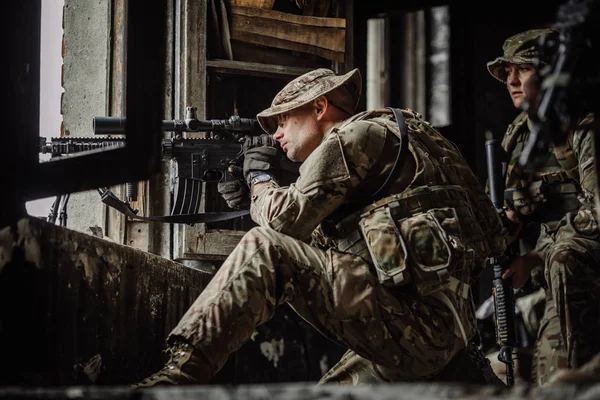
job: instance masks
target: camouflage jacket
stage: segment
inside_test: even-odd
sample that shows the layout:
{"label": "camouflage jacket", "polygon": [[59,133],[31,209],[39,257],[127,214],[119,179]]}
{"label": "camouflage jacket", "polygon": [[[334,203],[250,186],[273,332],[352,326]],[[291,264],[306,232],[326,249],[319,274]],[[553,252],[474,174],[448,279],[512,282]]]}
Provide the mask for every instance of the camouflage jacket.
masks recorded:
{"label": "camouflage jacket", "polygon": [[[398,150],[398,128],[389,110],[376,110],[359,114],[333,128],[300,168],[300,176],[296,182],[288,187],[272,187],[253,200],[251,207],[251,214],[255,222],[306,242],[316,228],[327,236],[322,223],[338,213],[342,216],[334,218],[334,223],[345,217],[385,199],[402,205],[401,215],[395,216],[400,220],[435,208],[454,207],[459,214],[460,225],[459,229],[466,246],[474,251],[475,262],[482,264],[488,255],[502,252],[506,246],[505,231],[488,197],[455,146],[444,138],[416,113],[410,110],[402,110],[409,129],[409,148],[411,155],[379,198],[373,198],[370,194],[375,192],[387,178],[394,163]],[[339,241],[333,240],[334,246],[340,250],[360,254],[366,259],[371,258],[364,248],[340,247]],[[346,232],[357,232],[359,219],[352,219]],[[469,284],[479,271],[466,271],[474,276],[463,276],[461,280]],[[477,269],[484,267],[478,264]]]}
{"label": "camouflage jacket", "polygon": [[[563,145],[559,147],[550,145],[548,153],[544,155],[541,164],[534,173],[534,182],[529,186],[528,195],[517,199],[517,194],[513,195],[514,207],[518,212],[520,206],[532,213],[529,222],[537,221],[547,223],[557,224],[565,217],[568,212],[577,211],[581,206],[586,210],[584,214],[589,214],[591,218],[595,212],[594,199],[596,192],[596,175],[593,157],[593,134],[587,126],[594,120],[594,116],[590,113],[579,124],[580,128],[572,130]],[[514,168],[517,163],[531,132],[526,112],[522,112],[509,126],[502,142],[503,147],[507,153],[509,161],[507,170],[506,183],[506,189],[517,189],[514,193],[519,193],[518,188],[527,187],[527,182],[522,180],[515,172]],[[559,193],[553,194],[550,188],[563,186],[571,181],[577,184],[576,193],[572,193],[568,190],[559,190],[567,194]],[[536,245],[536,250],[543,256],[545,248],[540,244]]]}
{"label": "camouflage jacket", "polygon": [[[476,333],[473,301],[470,286],[482,271],[488,256],[501,254],[506,249],[506,232],[489,198],[455,146],[444,138],[415,112],[402,110],[407,123],[410,154],[378,199],[372,196],[390,176],[398,151],[399,129],[389,110],[377,110],[359,114],[332,129],[317,148],[301,166],[299,179],[287,188],[274,185],[254,198],[251,205],[251,214],[255,222],[301,240],[308,240],[313,231],[336,250],[356,254],[372,265],[382,287],[408,286],[411,294],[427,302],[442,302],[455,320],[453,333],[467,345]],[[332,218],[336,228],[333,233],[324,228],[324,223]]]}
{"label": "camouflage jacket", "polygon": [[[534,174],[534,180],[556,181],[568,179],[572,179],[579,182],[579,172],[577,167],[578,163],[572,147],[573,134],[564,146],[560,147],[550,146],[548,153],[542,156],[541,163],[536,170]],[[529,120],[526,112],[521,112],[509,126],[505,134],[502,142],[502,146],[507,153],[509,160],[506,179],[506,188],[515,188],[526,184],[515,172],[515,167],[530,135],[531,130],[529,126]]]}

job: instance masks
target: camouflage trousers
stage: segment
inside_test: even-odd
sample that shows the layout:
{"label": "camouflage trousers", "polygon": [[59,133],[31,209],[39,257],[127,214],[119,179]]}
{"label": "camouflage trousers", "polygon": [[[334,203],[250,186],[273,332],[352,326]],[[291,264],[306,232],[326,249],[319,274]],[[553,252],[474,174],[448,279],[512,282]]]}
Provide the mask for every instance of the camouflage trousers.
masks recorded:
{"label": "camouflage trousers", "polygon": [[[485,384],[504,385],[492,368],[490,362],[476,344],[472,343],[467,347],[460,350],[441,371],[434,376],[420,379],[440,382],[464,382],[476,384]],[[319,384],[350,384],[355,386],[360,385],[400,381],[404,380],[401,371],[391,371],[360,356],[352,350],[348,350],[337,364],[320,379]]]}
{"label": "camouflage trousers", "polygon": [[532,371],[532,381],[542,386],[558,368],[578,368],[600,351],[600,274],[600,244],[595,221],[580,212],[577,216],[569,215],[558,229],[551,231],[547,229],[543,230],[540,240],[547,242],[544,276],[547,284],[545,313],[541,321],[534,352]]}
{"label": "camouflage trousers", "polygon": [[[384,370],[388,380],[413,380],[431,377],[439,373],[458,351],[465,346],[464,341],[456,336],[453,315],[444,304],[433,298],[421,298],[404,289],[390,290],[381,286],[371,271],[371,267],[362,257],[330,249],[325,251],[266,228],[254,228],[245,235],[169,336],[169,343],[182,339],[194,346],[210,364],[209,368],[213,374],[219,370],[230,355],[250,338],[256,327],[272,317],[277,306],[287,301],[297,313],[325,336],[342,343],[353,351],[355,364],[341,368],[348,373],[353,365],[364,365],[352,383],[369,383],[382,378],[380,371]],[[338,371],[339,378],[328,381],[343,380],[349,375]]]}

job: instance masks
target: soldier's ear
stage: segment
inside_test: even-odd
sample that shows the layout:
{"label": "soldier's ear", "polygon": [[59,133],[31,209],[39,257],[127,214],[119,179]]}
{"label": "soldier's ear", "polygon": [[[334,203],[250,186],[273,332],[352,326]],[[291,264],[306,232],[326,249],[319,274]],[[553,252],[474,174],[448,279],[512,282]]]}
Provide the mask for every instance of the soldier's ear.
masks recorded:
{"label": "soldier's ear", "polygon": [[327,99],[323,96],[318,97],[320,98],[315,99],[313,103],[316,114],[318,120],[322,119],[329,105]]}

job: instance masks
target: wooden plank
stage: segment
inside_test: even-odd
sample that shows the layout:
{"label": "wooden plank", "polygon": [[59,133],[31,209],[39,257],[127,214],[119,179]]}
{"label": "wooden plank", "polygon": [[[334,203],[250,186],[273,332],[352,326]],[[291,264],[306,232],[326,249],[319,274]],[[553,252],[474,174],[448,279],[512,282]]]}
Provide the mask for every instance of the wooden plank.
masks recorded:
{"label": "wooden plank", "polygon": [[277,23],[281,23],[283,22],[293,24],[326,28],[346,28],[346,21],[342,18],[329,18],[323,17],[303,16],[271,10],[238,6],[232,5],[231,10],[232,15],[241,15],[251,17],[255,17],[273,21]]}
{"label": "wooden plank", "polygon": [[232,14],[231,19],[231,38],[236,40],[245,41],[244,35],[251,34],[263,36],[270,39],[279,39],[288,41],[294,43],[303,44],[338,52],[345,52],[345,29],[288,23],[260,17],[252,17],[244,15]]}
{"label": "wooden plank", "polygon": [[342,18],[331,18],[300,16],[270,10],[250,9],[239,7],[232,7],[231,14],[231,39],[239,41],[313,54],[339,62],[343,61],[346,44],[345,31],[346,21]]}
{"label": "wooden plank", "polygon": [[[264,36],[260,34],[244,33],[240,36],[238,36],[236,31],[236,35],[232,35],[232,39],[238,40],[242,40],[247,43],[278,48],[312,54],[338,62],[344,62],[344,52],[337,52],[321,48],[306,44],[300,43]],[[244,39],[240,39],[241,36]]]}
{"label": "wooden plank", "polygon": [[[126,68],[126,19],[125,2],[122,0],[114,0],[111,4],[111,37],[110,50],[111,64],[109,88],[110,92],[109,103],[110,115],[126,115],[125,102],[125,98],[126,86],[125,82]],[[103,228],[106,235],[118,243],[125,244],[126,236],[126,223],[127,225],[126,216],[109,207],[104,207],[106,215]],[[118,189],[113,190],[118,196],[125,192],[125,185],[119,185]]]}
{"label": "wooden plank", "polygon": [[[282,49],[271,47],[258,46],[253,44],[236,41],[232,41],[232,48],[236,61],[243,61],[264,64],[310,68],[314,69],[321,67],[329,66],[316,58],[318,57],[303,54],[300,58],[297,53]],[[214,57],[218,59],[223,57]]]}
{"label": "wooden plank", "polygon": [[[205,67],[207,34],[206,30],[207,10],[207,5],[205,1],[187,0],[181,3],[183,8],[182,13],[183,23],[180,31],[182,58],[180,62],[181,87],[178,108],[179,113],[183,116],[187,106],[193,106],[197,107],[198,119],[204,119],[206,110],[206,71]],[[197,136],[202,138],[202,133]],[[193,135],[189,135],[186,137],[193,137]]]}
{"label": "wooden plank", "polygon": [[198,257],[200,254],[202,260],[223,260],[230,254],[241,239],[247,232],[243,231],[223,230],[209,230],[201,235],[198,235],[195,242],[188,241],[184,254],[184,257],[193,259]]}
{"label": "wooden plank", "polygon": [[296,77],[312,70],[312,68],[293,67],[287,66],[265,64],[239,61],[221,60],[206,60],[206,66],[215,70],[216,72],[234,74],[249,75],[271,77],[275,76],[284,77]]}

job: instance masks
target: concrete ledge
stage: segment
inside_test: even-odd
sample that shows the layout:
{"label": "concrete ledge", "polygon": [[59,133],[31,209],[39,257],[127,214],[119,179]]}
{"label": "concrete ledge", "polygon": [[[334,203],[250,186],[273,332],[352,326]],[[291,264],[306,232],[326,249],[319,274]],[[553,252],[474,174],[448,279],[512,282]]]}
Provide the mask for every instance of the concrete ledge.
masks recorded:
{"label": "concrete ledge", "polygon": [[409,399],[428,400],[451,399],[534,399],[556,400],[563,399],[575,400],[600,399],[600,384],[581,386],[567,386],[556,388],[541,388],[525,386],[519,386],[511,388],[502,388],[487,386],[456,385],[436,383],[413,383],[355,387],[347,386],[318,386],[313,383],[295,383],[288,384],[221,386],[170,387],[147,389],[134,392],[122,387],[71,387],[58,389],[52,388],[37,388],[33,389],[19,388],[0,388],[0,399],[77,399],[81,398],[159,400],[168,399],[185,400],[189,399],[218,400],[284,399],[289,400],[324,399],[330,400],[339,399],[349,400],[354,399],[377,399],[386,400]]}
{"label": "concrete ledge", "polygon": [[93,383],[114,384],[125,384],[136,380],[161,366],[164,361],[162,352],[166,336],[213,276],[187,267],[176,262],[133,248],[51,224],[36,218],[21,219],[16,226],[0,229],[0,359],[0,384],[62,386]]}

